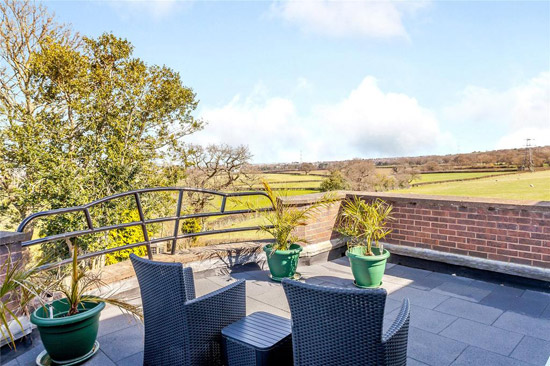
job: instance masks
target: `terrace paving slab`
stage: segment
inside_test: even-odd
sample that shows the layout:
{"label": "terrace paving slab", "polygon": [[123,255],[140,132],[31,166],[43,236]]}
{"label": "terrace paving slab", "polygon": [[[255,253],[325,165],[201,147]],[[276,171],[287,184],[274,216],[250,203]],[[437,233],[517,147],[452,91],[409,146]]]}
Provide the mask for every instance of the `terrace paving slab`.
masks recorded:
{"label": "terrace paving slab", "polygon": [[456,361],[452,363],[452,366],[526,366],[530,365],[530,364],[491,352],[486,351],[486,350],[471,346],[469,346],[457,359]]}
{"label": "terrace paving slab", "polygon": [[454,340],[423,330],[414,327],[410,327],[409,332],[408,356],[423,363],[434,366],[446,366],[451,364],[462,352],[467,346],[465,343]]}
{"label": "terrace paving slab", "polygon": [[480,304],[486,305],[504,311],[509,311],[525,315],[536,317],[541,316],[548,304],[546,302],[539,299],[526,298],[519,296],[512,296],[497,292],[493,292],[480,301]]}
{"label": "terrace paving slab", "polygon": [[459,319],[440,333],[443,336],[474,346],[496,353],[508,356],[520,342],[524,335],[499,328],[490,326],[466,319]]}
{"label": "terrace paving slab", "polygon": [[550,341],[550,320],[547,319],[537,318],[508,311],[501,315],[493,325],[500,328],[505,329],[526,335],[549,341]]}
{"label": "terrace paving slab", "polygon": [[538,365],[548,365],[548,362],[550,362],[550,342],[528,336],[525,336],[520,343],[511,354],[511,357],[517,359],[522,360],[531,364]]}
{"label": "terrace paving slab", "polygon": [[477,286],[472,285],[472,283],[466,283],[446,282],[441,285],[431,290],[431,292],[454,297],[459,298],[465,300],[478,302],[491,293],[491,290],[481,288]]}
{"label": "terrace paving slab", "polygon": [[[411,324],[409,338],[408,365],[416,366],[435,365],[499,365],[510,366],[543,365],[550,356],[550,295],[530,289],[517,288],[451,275],[404,267],[400,265],[390,265],[382,285],[388,292],[383,329],[388,329],[398,313],[404,298],[409,298],[411,302]],[[102,312],[99,337],[101,348],[97,355],[83,365],[129,366],[143,364],[143,326],[110,306]],[[214,277],[196,278],[195,283],[197,296],[202,296],[240,279],[247,279],[247,314],[262,310],[290,319],[289,307],[281,284],[270,280],[267,271],[255,270]],[[343,257],[330,262],[299,268],[303,275],[303,281],[333,287],[355,288],[348,259]],[[8,353],[2,364],[13,366],[34,365],[36,356],[44,349],[38,340],[28,349],[19,353]],[[133,287],[122,294],[133,302],[140,303],[139,290]]]}
{"label": "terrace paving slab", "polygon": [[142,365],[143,363],[143,352],[138,352],[126,358],[121,360],[116,363],[119,366],[131,366]]}
{"label": "terrace paving slab", "polygon": [[444,313],[490,325],[504,312],[500,309],[471,302],[453,297],[445,301],[434,309],[438,311]]}
{"label": "terrace paving slab", "polygon": [[[445,314],[441,312],[412,305],[411,308],[411,312],[410,325],[417,328],[428,331],[435,334],[439,333],[446,328],[453,322],[458,319],[456,316]],[[396,318],[401,308],[398,308],[389,316],[393,315]]]}
{"label": "terrace paving slab", "polygon": [[411,304],[430,309],[434,308],[450,297],[445,295],[432,292],[433,291],[425,291],[410,287],[404,287],[391,293],[388,297],[398,300],[402,300],[407,297],[410,300]]}

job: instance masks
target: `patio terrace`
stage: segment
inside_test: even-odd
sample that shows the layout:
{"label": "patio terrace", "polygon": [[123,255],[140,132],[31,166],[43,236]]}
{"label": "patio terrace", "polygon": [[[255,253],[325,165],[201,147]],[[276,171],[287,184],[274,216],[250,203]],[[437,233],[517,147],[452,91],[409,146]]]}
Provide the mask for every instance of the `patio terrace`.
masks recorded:
{"label": "patio terrace", "polygon": [[[386,305],[385,328],[390,325],[397,313],[403,298],[408,297],[412,303],[408,356],[408,365],[499,365],[548,365],[550,353],[550,293],[531,289],[511,286],[388,263],[383,285],[389,294]],[[117,308],[107,307],[103,312],[99,333],[100,351],[85,366],[139,365],[142,361],[143,331],[142,325],[122,314]],[[226,285],[237,279],[243,278],[247,280],[247,313],[265,311],[286,317],[290,317],[287,301],[281,285],[269,280],[268,271],[254,270],[227,275],[195,279],[198,297]],[[343,257],[332,261],[299,268],[305,282],[328,286],[338,286],[351,287],[353,279],[347,258]],[[8,366],[34,365],[36,357],[43,349],[35,330],[32,344],[26,349],[20,347],[17,353],[11,352],[4,356],[2,364]],[[135,277],[125,280],[130,289],[124,292],[124,297],[139,302],[140,298]]]}

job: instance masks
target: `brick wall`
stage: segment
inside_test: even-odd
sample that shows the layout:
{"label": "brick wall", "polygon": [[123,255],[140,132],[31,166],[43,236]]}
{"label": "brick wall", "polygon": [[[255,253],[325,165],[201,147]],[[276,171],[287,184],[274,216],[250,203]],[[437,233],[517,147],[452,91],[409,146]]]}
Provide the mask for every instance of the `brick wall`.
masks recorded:
{"label": "brick wall", "polygon": [[[304,239],[310,244],[323,242],[337,237],[337,233],[333,231],[334,225],[339,213],[341,202],[346,196],[344,193],[337,192],[334,197],[335,201],[325,207],[321,207],[314,211],[307,225],[298,227],[295,231],[295,234]],[[319,193],[307,195],[284,197],[280,198],[284,205],[300,208],[305,208],[309,207],[315,202],[324,197],[324,194]]]}
{"label": "brick wall", "polygon": [[[550,268],[550,202],[533,202],[434,196],[423,196],[380,193],[344,192],[346,196],[358,195],[367,200],[381,198],[394,206],[393,215],[395,219],[389,226],[394,231],[386,238],[387,242],[393,244],[498,261],[533,266],[543,268]],[[335,205],[330,210],[319,212],[319,216],[310,224],[300,229],[300,233],[305,236],[309,243],[315,243],[334,238],[333,230],[339,208]],[[310,201],[316,198],[315,195],[301,196],[300,205],[307,205],[307,199],[311,196]]]}

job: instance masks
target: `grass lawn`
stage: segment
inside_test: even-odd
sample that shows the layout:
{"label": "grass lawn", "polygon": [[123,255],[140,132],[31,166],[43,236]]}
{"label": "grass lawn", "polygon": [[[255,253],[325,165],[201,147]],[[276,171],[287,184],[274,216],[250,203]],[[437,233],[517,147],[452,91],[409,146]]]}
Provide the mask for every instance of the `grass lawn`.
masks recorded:
{"label": "grass lawn", "polygon": [[478,180],[459,182],[452,182],[428,185],[406,189],[391,191],[397,193],[406,193],[436,195],[445,195],[496,198],[523,200],[541,200],[550,201],[550,171],[541,171],[533,173],[522,173],[497,177],[492,177]]}
{"label": "grass lawn", "polygon": [[459,173],[428,173],[422,174],[416,179],[412,183],[430,182],[451,180],[460,179],[473,178],[482,177],[490,175],[503,174],[510,174],[510,172],[463,172]]}
{"label": "grass lawn", "polygon": [[276,174],[273,173],[269,174],[259,174],[257,179],[265,179],[268,183],[285,182],[297,182],[307,180],[313,180],[322,181],[325,177],[320,176],[316,175],[309,175],[301,174],[303,175],[286,174],[280,173],[282,174]]}

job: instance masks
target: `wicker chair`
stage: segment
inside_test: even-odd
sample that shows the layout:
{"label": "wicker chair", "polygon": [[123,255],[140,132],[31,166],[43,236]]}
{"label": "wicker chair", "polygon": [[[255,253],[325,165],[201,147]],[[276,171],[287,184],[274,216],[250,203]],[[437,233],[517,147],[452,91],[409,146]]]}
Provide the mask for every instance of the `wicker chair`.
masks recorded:
{"label": "wicker chair", "polygon": [[283,279],[282,284],[289,303],[292,321],[292,334],[294,365],[299,366],[335,365],[340,366],[351,365],[406,365],[410,305],[408,299],[404,300],[401,310],[397,318],[386,334],[382,335],[386,291],[382,289],[367,290],[347,288],[338,288],[319,286]]}
{"label": "wicker chair", "polygon": [[155,262],[132,255],[130,257],[137,276],[140,288],[144,314],[145,335],[144,346],[144,365],[222,365],[221,342],[221,329],[246,315],[246,301],[245,282],[241,280],[199,298],[195,298],[195,292],[192,268],[185,267],[180,263],[171,263]]}

